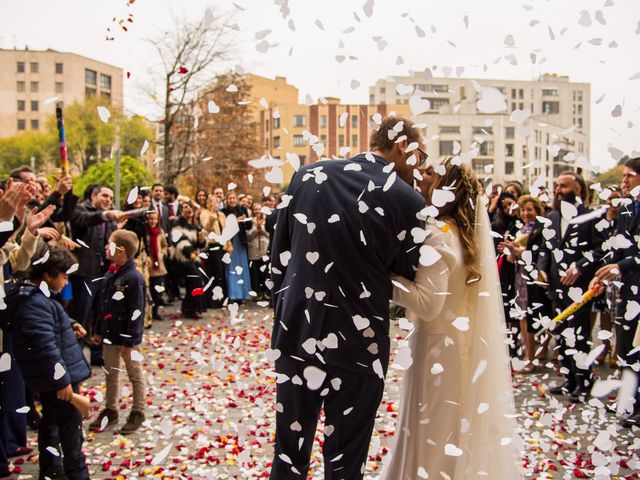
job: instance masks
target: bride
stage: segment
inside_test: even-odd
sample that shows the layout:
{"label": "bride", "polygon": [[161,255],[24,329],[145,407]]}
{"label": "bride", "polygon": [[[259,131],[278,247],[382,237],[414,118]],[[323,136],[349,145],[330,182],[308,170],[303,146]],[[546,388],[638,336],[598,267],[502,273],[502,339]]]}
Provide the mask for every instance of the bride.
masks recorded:
{"label": "bride", "polygon": [[450,157],[423,174],[423,193],[431,206],[424,244],[421,248],[420,266],[414,282],[394,276],[394,301],[408,309],[408,317],[414,326],[407,339],[412,354],[412,365],[404,374],[399,415],[389,463],[383,469],[382,478],[389,480],[422,479],[502,479],[523,479],[521,456],[523,446],[515,431],[515,414],[500,288],[485,199],[478,192],[478,181],[468,165],[454,165]]}

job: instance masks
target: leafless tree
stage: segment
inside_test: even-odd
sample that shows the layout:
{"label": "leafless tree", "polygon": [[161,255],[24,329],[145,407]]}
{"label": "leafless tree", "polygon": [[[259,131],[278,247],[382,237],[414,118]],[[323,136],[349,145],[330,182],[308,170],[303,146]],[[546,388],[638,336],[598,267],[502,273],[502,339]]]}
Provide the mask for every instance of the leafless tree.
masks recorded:
{"label": "leafless tree", "polygon": [[196,93],[214,77],[214,72],[230,59],[234,36],[228,23],[232,14],[217,15],[213,8],[208,8],[200,19],[192,21],[174,15],[174,28],[170,31],[161,32],[157,37],[148,40],[157,54],[159,59],[155,78],[162,78],[162,86],[145,88],[146,92],[154,98],[161,109],[160,118],[162,132],[160,143],[163,150],[163,161],[161,165],[162,180],[168,182],[191,168],[193,164],[190,154],[189,147],[197,132]]}

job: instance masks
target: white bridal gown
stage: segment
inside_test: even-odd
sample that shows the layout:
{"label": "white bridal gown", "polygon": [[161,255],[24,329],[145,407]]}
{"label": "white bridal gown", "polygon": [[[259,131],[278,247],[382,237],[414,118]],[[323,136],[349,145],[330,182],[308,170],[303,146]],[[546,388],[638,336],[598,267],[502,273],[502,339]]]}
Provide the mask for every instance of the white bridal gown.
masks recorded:
{"label": "white bridal gown", "polygon": [[427,226],[428,235],[421,250],[421,262],[414,283],[400,277],[394,278],[408,289],[394,288],[394,301],[408,309],[408,317],[416,327],[407,337],[414,364],[404,373],[398,422],[391,450],[391,459],[381,474],[385,480],[425,479],[438,480],[466,480],[477,479],[506,480],[523,478],[521,457],[522,443],[515,431],[514,406],[500,287],[488,217],[479,202],[475,209],[482,208],[476,219],[475,247],[479,248],[481,280],[467,287],[465,280],[467,275],[457,228],[448,225],[442,228],[432,225]]}

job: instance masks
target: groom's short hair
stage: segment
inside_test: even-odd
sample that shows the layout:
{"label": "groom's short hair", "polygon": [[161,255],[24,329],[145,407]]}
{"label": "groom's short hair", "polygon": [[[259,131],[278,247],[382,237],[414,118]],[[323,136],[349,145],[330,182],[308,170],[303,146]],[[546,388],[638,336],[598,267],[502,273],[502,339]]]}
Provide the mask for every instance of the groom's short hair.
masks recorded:
{"label": "groom's short hair", "polygon": [[[418,142],[420,135],[418,130],[414,128],[413,122],[405,118],[398,116],[387,116],[382,121],[380,125],[373,124],[374,131],[371,133],[369,147],[370,151],[387,151],[391,150],[399,137],[406,135],[408,143]],[[395,135],[388,135],[391,130],[395,130]],[[401,123],[401,130],[400,126],[395,127]]]}

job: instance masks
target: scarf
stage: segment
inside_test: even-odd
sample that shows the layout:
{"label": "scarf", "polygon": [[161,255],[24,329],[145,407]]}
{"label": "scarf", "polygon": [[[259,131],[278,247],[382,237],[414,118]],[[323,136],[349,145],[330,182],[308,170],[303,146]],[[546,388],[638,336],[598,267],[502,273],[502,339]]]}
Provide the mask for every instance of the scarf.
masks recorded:
{"label": "scarf", "polygon": [[148,227],[147,232],[149,236],[149,252],[151,257],[153,261],[152,268],[156,271],[159,267],[159,245],[158,238],[161,232],[159,225],[154,227]]}

